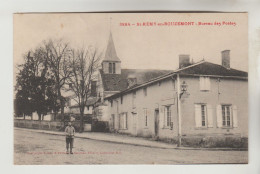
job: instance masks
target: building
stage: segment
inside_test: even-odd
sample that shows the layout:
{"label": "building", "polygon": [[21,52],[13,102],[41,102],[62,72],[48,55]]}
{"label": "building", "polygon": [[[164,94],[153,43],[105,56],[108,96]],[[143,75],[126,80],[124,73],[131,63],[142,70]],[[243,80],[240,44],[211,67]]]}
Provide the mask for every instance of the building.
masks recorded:
{"label": "building", "polygon": [[145,82],[165,74],[172,72],[168,70],[154,70],[132,69],[121,69],[121,60],[118,58],[112,35],[112,33],[110,33],[108,41],[107,47],[104,58],[102,62],[102,68],[99,70],[97,84],[97,91],[98,101],[95,105],[95,115],[99,121],[110,121],[110,115],[108,110],[109,104],[107,100],[104,100],[105,98],[125,90],[130,88],[138,84],[141,84]]}
{"label": "building", "polygon": [[[80,113],[80,109],[78,105],[78,99],[74,92],[71,90],[70,85],[71,84],[66,84],[65,87],[62,88],[62,93],[66,100],[64,111],[64,113],[72,115],[79,115]],[[84,114],[89,116],[93,116],[94,108],[94,104],[95,104],[97,100],[96,91],[96,81],[91,81],[91,83],[90,87],[91,93],[89,98],[87,102],[85,107]]]}
{"label": "building", "polygon": [[111,131],[115,131],[123,133],[146,137],[155,137],[171,139],[176,139],[180,143],[182,138],[187,137],[204,137],[229,136],[248,137],[248,73],[234,69],[230,67],[230,51],[225,49],[222,53],[222,65],[211,63],[204,60],[191,65],[189,55],[180,55],[179,60],[179,69],[163,75],[152,78],[145,82],[137,84],[115,93],[104,97],[104,101],[110,102],[107,110],[109,123]]}

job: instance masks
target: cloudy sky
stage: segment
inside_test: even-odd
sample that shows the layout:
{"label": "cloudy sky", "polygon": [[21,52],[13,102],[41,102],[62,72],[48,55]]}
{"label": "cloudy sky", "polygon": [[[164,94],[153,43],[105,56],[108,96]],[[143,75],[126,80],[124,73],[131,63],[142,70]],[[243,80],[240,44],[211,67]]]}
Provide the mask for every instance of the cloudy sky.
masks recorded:
{"label": "cloudy sky", "polygon": [[[86,13],[46,14],[14,14],[14,65],[22,62],[22,55],[31,49],[33,49],[40,45],[42,41],[50,38],[57,39],[61,38],[70,42],[73,47],[79,47],[91,45],[97,47],[100,51],[105,52],[110,30],[113,36],[114,42],[118,56],[121,60],[123,68],[156,69],[165,69],[169,70],[178,68],[178,58],[179,54],[189,54],[192,59],[196,62],[203,59],[214,63],[221,64],[221,51],[226,49],[231,50],[231,67],[242,70],[248,71],[248,34],[247,13],[192,13],[188,14],[182,13],[157,13],[153,14],[141,13],[124,14],[114,13],[91,14]],[[158,23],[171,22],[194,22],[194,26],[137,26],[137,23],[142,23],[144,22],[154,22]],[[224,22],[228,23],[231,22],[237,25],[220,25],[222,26],[212,25],[208,26],[202,25],[196,25],[200,22],[205,23]],[[120,23],[130,23],[132,26],[120,26]]]}

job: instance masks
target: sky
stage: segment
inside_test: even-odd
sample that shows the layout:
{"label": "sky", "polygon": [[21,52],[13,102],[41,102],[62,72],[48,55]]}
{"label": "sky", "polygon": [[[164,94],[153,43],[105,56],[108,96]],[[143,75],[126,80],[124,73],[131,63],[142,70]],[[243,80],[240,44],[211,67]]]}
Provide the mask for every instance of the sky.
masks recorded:
{"label": "sky", "polygon": [[[248,28],[247,13],[129,13],[52,13],[40,13],[38,14],[14,14],[14,65],[22,63],[23,56],[28,50],[36,48],[41,44],[43,40],[64,38],[62,39],[69,42],[74,48],[93,45],[100,51],[105,53],[110,31],[112,32],[114,42],[118,57],[120,58],[122,68],[137,69],[160,69],[173,70],[178,68],[179,54],[189,54],[195,63],[203,59],[212,63],[221,64],[221,51],[226,50],[230,50],[231,64],[231,68],[248,71]],[[165,22],[194,22],[194,25],[184,26],[178,26],[174,25],[168,26],[158,26],[158,23],[163,23]],[[155,22],[157,26],[137,26],[137,22],[142,24],[144,22]],[[197,25],[200,23],[213,23],[218,22],[226,25]],[[122,26],[122,23],[129,23],[131,26]],[[228,25],[226,24],[235,24],[236,25]]]}

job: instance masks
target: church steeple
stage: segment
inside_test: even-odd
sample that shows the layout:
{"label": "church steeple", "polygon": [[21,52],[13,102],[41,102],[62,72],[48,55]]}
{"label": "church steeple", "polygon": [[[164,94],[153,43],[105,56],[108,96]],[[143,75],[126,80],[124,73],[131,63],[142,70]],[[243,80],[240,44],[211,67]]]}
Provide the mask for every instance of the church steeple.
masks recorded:
{"label": "church steeple", "polygon": [[109,38],[108,42],[107,47],[105,54],[104,60],[102,62],[102,68],[104,73],[107,74],[121,74],[121,62],[117,55],[113,39],[111,31],[110,32]]}
{"label": "church steeple", "polygon": [[106,51],[104,61],[119,61],[120,63],[120,60],[117,55],[113,39],[111,31],[109,37],[109,38]]}

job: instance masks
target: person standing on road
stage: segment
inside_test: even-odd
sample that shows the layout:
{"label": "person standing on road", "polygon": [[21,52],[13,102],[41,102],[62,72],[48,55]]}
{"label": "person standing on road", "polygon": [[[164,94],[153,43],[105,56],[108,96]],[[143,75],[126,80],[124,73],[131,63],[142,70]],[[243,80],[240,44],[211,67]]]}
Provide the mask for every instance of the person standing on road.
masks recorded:
{"label": "person standing on road", "polygon": [[74,139],[75,129],[72,125],[71,122],[69,122],[67,127],[65,128],[66,138],[66,144],[67,152],[65,153],[69,154],[69,146],[70,148],[70,154],[73,154],[72,150],[73,146]]}

